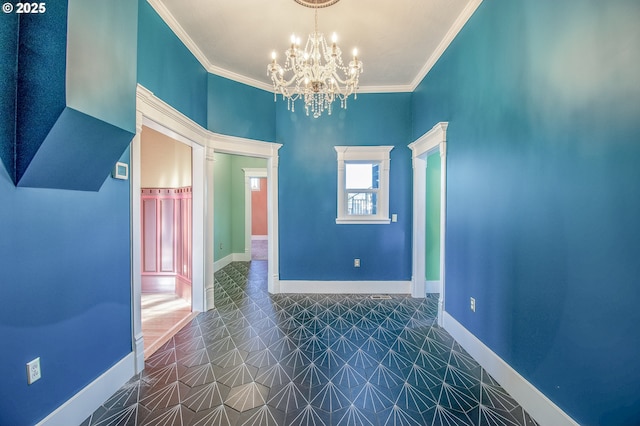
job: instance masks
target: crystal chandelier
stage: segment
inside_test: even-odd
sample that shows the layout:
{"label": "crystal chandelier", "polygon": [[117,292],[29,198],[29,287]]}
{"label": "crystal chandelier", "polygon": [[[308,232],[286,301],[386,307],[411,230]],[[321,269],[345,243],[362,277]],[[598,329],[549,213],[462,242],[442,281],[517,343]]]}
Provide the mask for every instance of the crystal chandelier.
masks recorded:
{"label": "crystal chandelier", "polygon": [[346,67],[342,60],[341,50],[337,45],[337,35],[333,34],[331,44],[327,43],[323,34],[318,31],[318,8],[335,4],[338,0],[294,0],[298,3],[315,9],[315,28],[313,33],[309,35],[306,45],[301,49],[300,38],[292,34],[290,48],[285,53],[286,59],[283,67],[276,62],[276,52],[272,52],[272,62],[267,66],[268,74],[271,78],[274,88],[274,102],[279,94],[287,101],[289,110],[295,111],[295,101],[303,98],[306,114],[318,118],[326,109],[330,116],[332,109],[332,104],[337,97],[340,101],[341,107],[346,110],[347,99],[352,93],[357,99],[357,93],[359,77],[363,70],[362,62],[357,57],[357,48],[353,52],[353,58]]}

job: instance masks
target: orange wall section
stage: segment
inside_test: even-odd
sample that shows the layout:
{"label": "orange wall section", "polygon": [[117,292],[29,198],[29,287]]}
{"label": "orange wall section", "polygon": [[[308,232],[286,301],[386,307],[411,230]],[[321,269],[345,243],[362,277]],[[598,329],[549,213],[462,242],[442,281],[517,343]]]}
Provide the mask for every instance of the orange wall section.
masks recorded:
{"label": "orange wall section", "polygon": [[252,235],[268,235],[267,220],[267,178],[260,178],[260,191],[252,191],[251,195],[252,209]]}

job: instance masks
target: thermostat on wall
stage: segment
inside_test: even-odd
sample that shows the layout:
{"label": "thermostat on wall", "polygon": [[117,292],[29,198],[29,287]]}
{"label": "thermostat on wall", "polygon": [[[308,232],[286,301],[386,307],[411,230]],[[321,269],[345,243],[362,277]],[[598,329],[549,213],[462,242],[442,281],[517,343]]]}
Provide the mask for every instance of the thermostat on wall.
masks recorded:
{"label": "thermostat on wall", "polygon": [[128,178],[129,172],[129,168],[128,164],[121,162],[117,162],[114,168],[112,173],[112,177],[116,179],[127,180]]}

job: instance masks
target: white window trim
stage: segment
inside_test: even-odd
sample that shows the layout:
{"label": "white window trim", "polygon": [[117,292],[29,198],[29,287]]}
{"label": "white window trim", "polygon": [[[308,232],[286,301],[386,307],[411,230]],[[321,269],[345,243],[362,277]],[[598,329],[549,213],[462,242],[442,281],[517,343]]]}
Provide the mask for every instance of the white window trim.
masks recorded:
{"label": "white window trim", "polygon": [[[391,146],[334,146],[337,153],[338,170],[337,199],[337,213],[336,224],[389,224],[391,221],[389,217],[389,181],[390,151],[395,147]],[[377,162],[380,164],[379,175],[379,183],[377,213],[376,215],[363,215],[359,216],[347,215],[347,195],[345,177],[345,162],[353,162],[351,161],[372,162]]]}

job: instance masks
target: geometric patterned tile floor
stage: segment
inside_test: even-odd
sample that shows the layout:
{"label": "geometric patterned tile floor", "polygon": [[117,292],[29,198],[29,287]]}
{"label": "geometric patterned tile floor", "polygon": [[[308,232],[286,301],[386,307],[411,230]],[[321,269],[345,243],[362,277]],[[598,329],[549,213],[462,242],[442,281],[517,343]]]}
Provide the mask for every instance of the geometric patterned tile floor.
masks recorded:
{"label": "geometric patterned tile floor", "polygon": [[393,296],[387,300],[375,300],[365,295],[270,295],[267,291],[267,262],[233,262],[215,274],[215,309],[200,314],[146,361],[144,371],[133,378],[88,418],[81,426],[144,425],[304,426],[499,425],[536,425],[535,421],[436,322],[437,301],[435,297],[416,299],[406,296]]}

